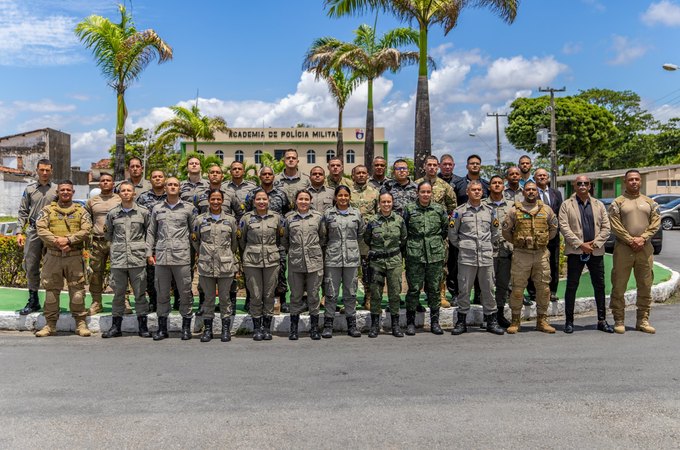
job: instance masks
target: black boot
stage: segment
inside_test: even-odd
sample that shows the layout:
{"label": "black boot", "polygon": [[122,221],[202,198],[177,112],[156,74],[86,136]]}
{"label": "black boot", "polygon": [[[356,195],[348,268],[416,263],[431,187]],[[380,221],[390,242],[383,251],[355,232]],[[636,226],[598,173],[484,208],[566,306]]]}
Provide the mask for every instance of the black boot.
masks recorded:
{"label": "black boot", "polygon": [[431,326],[431,333],[432,333],[436,335],[442,335],[443,331],[440,326],[439,321],[439,316],[440,312],[439,308],[431,308],[430,312]]}
{"label": "black boot", "polygon": [[512,324],[505,318],[504,313],[504,309],[499,307],[497,313],[496,312],[497,321],[498,325],[504,328],[507,328]]}
{"label": "black boot", "polygon": [[236,315],[236,309],[237,293],[235,292],[230,292],[230,297],[231,307],[232,305],[231,315],[234,316]]}
{"label": "black boot", "polygon": [[189,318],[183,317],[182,319],[181,340],[190,340],[192,336],[191,329],[191,323],[192,319],[190,316]]}
{"label": "black boot", "polygon": [[333,334],[333,327],[334,319],[332,318],[327,318],[327,316],[324,320],[324,324],[322,334],[321,332],[321,337],[326,338],[332,338]]}
{"label": "black boot", "polygon": [[112,324],[110,328],[107,332],[102,333],[102,338],[106,338],[121,337],[122,335],[121,326],[122,328],[122,317],[112,317]]}
{"label": "black boot", "polygon": [[319,315],[310,315],[310,338],[313,340],[319,340],[322,338],[321,337],[318,326],[319,319]]}
{"label": "black boot", "polygon": [[458,312],[460,313],[457,313],[457,320],[451,333],[453,335],[459,335],[467,332],[466,316],[468,316],[466,314],[462,313]]}
{"label": "black boot", "polygon": [[407,310],[406,312],[407,326],[405,334],[410,336],[414,336],[416,333],[415,320],[416,312],[414,311],[409,311]]}
{"label": "black boot", "polygon": [[262,328],[263,334],[263,340],[272,340],[271,328],[272,320],[272,316],[264,316],[263,319],[263,324]]}
{"label": "black boot", "polygon": [[149,338],[153,335],[149,332],[147,322],[147,315],[137,316],[138,324],[138,336],[145,338]]}
{"label": "black boot", "polygon": [[213,338],[213,319],[204,319],[204,328],[203,333],[200,339],[201,342],[210,342]]}
{"label": "black boot", "polygon": [[402,331],[399,324],[399,315],[397,314],[392,314],[391,317],[391,325],[392,335],[395,337],[404,337],[404,333]]}
{"label": "black boot", "polygon": [[379,335],[380,329],[380,321],[381,315],[379,314],[372,314],[370,315],[371,319],[371,325],[370,330],[368,336],[370,338],[375,338]]}
{"label": "black boot", "polygon": [[33,290],[29,290],[29,297],[26,306],[18,312],[21,315],[27,315],[33,312],[40,311],[40,305],[39,301],[38,292]]}
{"label": "black boot", "polygon": [[505,334],[505,329],[498,325],[496,314],[485,315],[487,325],[486,327],[486,331],[497,335],[501,335]]}
{"label": "black boot", "polygon": [[346,317],[347,327],[348,327],[347,334],[348,336],[356,338],[361,337],[361,332],[357,329],[356,322],[356,316],[352,316],[350,317]]}
{"label": "black boot", "polygon": [[262,329],[262,317],[258,318],[254,318],[252,319],[253,325],[253,340],[256,341],[262,341],[264,337]]}
{"label": "black boot", "polygon": [[167,322],[168,318],[166,317],[159,317],[158,320],[158,329],[156,332],[153,336],[153,340],[155,341],[159,341],[169,337],[167,325]]}
{"label": "black boot", "polygon": [[300,316],[291,314],[290,317],[290,323],[289,340],[298,340],[298,328],[299,320]]}
{"label": "black boot", "polygon": [[228,318],[222,318],[222,327],[221,336],[220,338],[221,342],[227,342],[231,341],[231,317],[226,317]]}
{"label": "black boot", "polygon": [[280,295],[280,312],[283,313],[289,313],[290,309],[288,304],[286,302],[286,294],[284,291],[284,293]]}

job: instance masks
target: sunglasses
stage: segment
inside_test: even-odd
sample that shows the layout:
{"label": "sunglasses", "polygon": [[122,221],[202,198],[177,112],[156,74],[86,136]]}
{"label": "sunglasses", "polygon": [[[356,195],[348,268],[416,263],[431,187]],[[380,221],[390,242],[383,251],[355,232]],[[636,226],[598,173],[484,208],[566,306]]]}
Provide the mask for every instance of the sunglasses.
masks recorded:
{"label": "sunglasses", "polygon": [[577,182],[576,185],[579,186],[588,186],[591,184],[588,182]]}

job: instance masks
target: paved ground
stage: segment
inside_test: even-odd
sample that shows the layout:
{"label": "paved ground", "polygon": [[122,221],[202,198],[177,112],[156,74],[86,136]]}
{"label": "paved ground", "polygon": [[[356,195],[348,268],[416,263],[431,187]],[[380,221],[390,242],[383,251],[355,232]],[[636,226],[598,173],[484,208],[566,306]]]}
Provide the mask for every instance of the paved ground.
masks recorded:
{"label": "paved ground", "polygon": [[680,270],[680,229],[673,229],[675,230],[664,231],[664,239],[661,254],[654,256],[655,260],[677,271]]}

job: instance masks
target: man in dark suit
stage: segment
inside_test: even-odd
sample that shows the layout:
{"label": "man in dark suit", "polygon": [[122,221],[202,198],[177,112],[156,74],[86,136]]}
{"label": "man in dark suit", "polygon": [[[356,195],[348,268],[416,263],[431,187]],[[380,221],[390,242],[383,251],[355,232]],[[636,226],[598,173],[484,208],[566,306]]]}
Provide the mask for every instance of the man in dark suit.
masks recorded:
{"label": "man in dark suit", "polygon": [[[537,169],[534,174],[539,193],[539,199],[545,204],[551,208],[557,216],[563,201],[562,194],[557,190],[549,187],[549,173],[544,169]],[[551,276],[550,288],[551,294],[551,301],[558,301],[556,294],[559,278],[559,264],[560,242],[560,234],[558,233],[548,244],[548,249],[550,253],[549,259]]]}

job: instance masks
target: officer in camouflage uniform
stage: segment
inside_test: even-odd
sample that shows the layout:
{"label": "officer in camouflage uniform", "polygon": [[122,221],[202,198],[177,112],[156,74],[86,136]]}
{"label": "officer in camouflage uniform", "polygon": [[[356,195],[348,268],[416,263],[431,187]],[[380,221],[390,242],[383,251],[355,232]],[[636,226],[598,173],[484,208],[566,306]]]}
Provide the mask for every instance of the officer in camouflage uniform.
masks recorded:
{"label": "officer in camouflage uniform", "polygon": [[520,330],[521,312],[523,301],[523,294],[530,277],[533,281],[536,288],[537,317],[536,330],[548,333],[555,333],[555,329],[547,322],[547,311],[550,299],[550,275],[548,243],[558,232],[558,220],[551,208],[545,205],[538,198],[538,189],[536,183],[532,181],[527,181],[524,186],[524,202],[516,201],[504,219],[502,232],[505,239],[513,244],[514,249],[511,272],[512,284],[512,289],[510,297],[510,305],[512,312],[512,321],[506,332],[510,334],[516,333]]}
{"label": "officer in camouflage uniform", "polygon": [[418,200],[406,206],[404,217],[408,235],[406,250],[406,275],[408,286],[406,298],[407,335],[415,335],[415,323],[416,307],[419,303],[420,290],[424,283],[425,292],[430,309],[431,327],[432,333],[440,335],[444,333],[439,324],[440,297],[438,291],[442,276],[445,259],[445,241],[447,234],[448,216],[444,209],[437,203],[432,200],[432,184],[428,181],[422,181],[418,186]]}
{"label": "officer in camouflage uniform", "polygon": [[52,170],[52,163],[46,159],[40,159],[37,164],[38,179],[29,183],[24,191],[19,208],[18,214],[17,241],[19,247],[24,247],[24,257],[22,265],[26,272],[27,284],[29,295],[27,304],[18,314],[27,315],[40,310],[38,292],[40,285],[40,266],[43,250],[43,244],[37,233],[35,222],[37,217],[44,207],[57,200],[57,185],[51,182]]}
{"label": "officer in camouflage uniform", "polygon": [[368,255],[369,265],[368,280],[373,301],[370,306],[371,314],[371,328],[368,336],[374,338],[379,334],[382,311],[381,307],[383,290],[386,282],[388,291],[389,307],[391,314],[391,321],[392,335],[399,338],[404,336],[399,326],[399,312],[403,261],[402,256],[406,246],[407,232],[403,218],[392,210],[393,198],[389,192],[383,192],[379,198],[379,212],[375,215],[368,218],[366,230],[363,237],[364,241],[370,248]]}
{"label": "officer in camouflage uniform", "polygon": [[[352,176],[353,182],[350,188],[351,194],[350,205],[361,213],[362,217],[366,220],[368,216],[373,215],[377,212],[377,208],[379,192],[368,184],[368,169],[363,165],[357,165],[352,170]],[[368,310],[370,307],[371,291],[367,277],[368,269],[368,246],[360,238],[359,246],[361,257],[361,279],[364,292],[364,302],[363,307]]]}
{"label": "officer in camouflage uniform", "polygon": [[147,338],[151,337],[147,323],[149,308],[145,293],[146,285],[146,231],[150,223],[148,210],[134,202],[135,195],[132,183],[125,181],[120,184],[119,189],[121,203],[115,207],[107,214],[104,227],[104,233],[106,240],[110,243],[111,265],[111,282],[114,292],[112,307],[112,325],[110,329],[102,334],[102,338],[122,337],[121,329],[123,314],[125,310],[125,298],[128,282],[132,287],[135,298],[135,310],[138,321],[138,336]]}
{"label": "officer in camouflage uniform", "polygon": [[291,148],[284,152],[284,162],[285,166],[284,171],[276,176],[274,180],[274,186],[284,191],[291,202],[295,197],[296,191],[307,189],[310,185],[310,178],[299,170],[298,166],[299,160],[297,150]]}
{"label": "officer in camouflage uniform", "polygon": [[47,324],[35,334],[38,338],[56,334],[56,326],[59,315],[59,297],[66,278],[69,292],[69,308],[76,322],[76,334],[85,337],[92,335],[86,324],[87,311],[84,304],[85,288],[84,260],[82,254],[85,241],[90,232],[92,226],[89,215],[80,204],[72,202],[74,190],[71,180],[64,180],[57,185],[58,200],[43,208],[36,221],[36,230],[47,249],[41,277],[42,284],[46,292],[44,313]]}
{"label": "officer in camouflage uniform", "polygon": [[499,224],[494,208],[482,202],[483,186],[479,180],[470,180],[466,189],[467,202],[455,209],[450,218],[449,231],[449,240],[458,250],[458,276],[459,294],[456,300],[458,309],[457,314],[457,320],[452,331],[453,336],[467,332],[466,317],[470,309],[470,294],[477,278],[479,280],[484,317],[487,331],[499,335],[505,334],[505,330],[498,325],[496,315],[497,311],[496,304],[492,291],[494,283],[493,260],[494,246],[497,242],[500,233]]}
{"label": "officer in camouflage uniform", "polygon": [[409,177],[409,170],[407,161],[398,158],[393,164],[393,175],[394,179],[390,179],[386,181],[381,189],[380,193],[389,192],[393,198],[393,211],[398,214],[403,216],[406,205],[417,200],[417,184],[412,181]]}
{"label": "officer in camouflage uniform", "polygon": [[314,166],[310,171],[310,177],[311,183],[307,190],[312,195],[311,207],[323,214],[327,209],[333,206],[334,194],[333,190],[325,185],[325,172],[323,168],[319,166]]}

